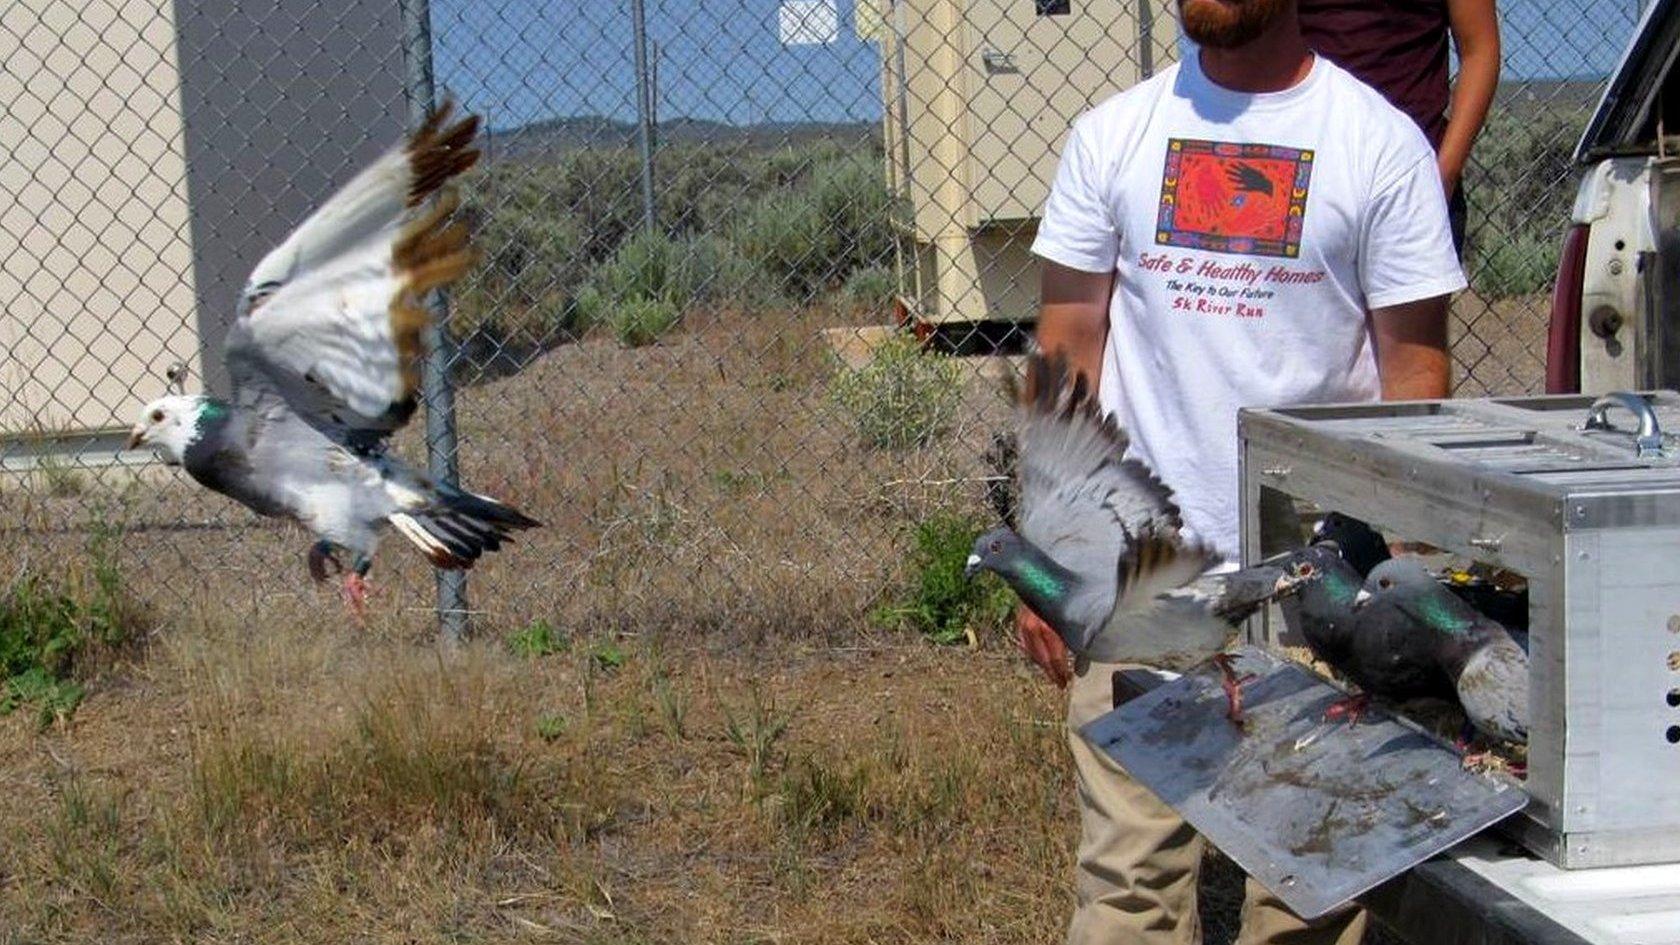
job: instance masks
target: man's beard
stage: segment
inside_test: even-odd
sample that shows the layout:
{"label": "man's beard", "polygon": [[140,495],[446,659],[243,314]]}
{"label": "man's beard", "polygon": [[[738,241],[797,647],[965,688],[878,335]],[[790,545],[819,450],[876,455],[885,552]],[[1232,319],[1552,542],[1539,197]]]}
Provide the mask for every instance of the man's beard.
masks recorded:
{"label": "man's beard", "polygon": [[1226,49],[1247,45],[1264,32],[1290,4],[1292,0],[1179,0],[1180,19],[1185,34],[1199,46]]}

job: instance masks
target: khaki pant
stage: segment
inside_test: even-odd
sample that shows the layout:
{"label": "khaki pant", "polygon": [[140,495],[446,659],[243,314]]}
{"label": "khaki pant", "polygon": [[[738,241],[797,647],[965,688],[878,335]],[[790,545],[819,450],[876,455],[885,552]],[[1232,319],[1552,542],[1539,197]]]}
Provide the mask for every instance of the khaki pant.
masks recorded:
{"label": "khaki pant", "polygon": [[[1112,708],[1112,674],[1119,666],[1093,663],[1070,685],[1069,736],[1075,761],[1082,832],[1076,874],[1077,905],[1068,934],[1068,945],[1199,945],[1202,939],[1197,910],[1197,882],[1205,841],[1168,807],[1077,734],[1077,728]],[[1248,879],[1237,945],[1355,945],[1362,941],[1368,920],[1363,909],[1350,908],[1308,926],[1254,880]]]}

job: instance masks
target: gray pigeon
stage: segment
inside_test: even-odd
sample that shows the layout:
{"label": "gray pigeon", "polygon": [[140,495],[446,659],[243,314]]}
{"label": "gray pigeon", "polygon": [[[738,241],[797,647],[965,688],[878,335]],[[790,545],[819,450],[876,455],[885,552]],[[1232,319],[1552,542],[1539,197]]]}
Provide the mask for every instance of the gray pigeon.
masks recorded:
{"label": "gray pigeon", "polygon": [[1355,621],[1355,608],[1362,592],[1363,578],[1352,564],[1344,558],[1337,543],[1332,541],[1318,541],[1309,546],[1286,553],[1279,561],[1282,566],[1298,576],[1316,578],[1302,586],[1287,607],[1291,609],[1297,626],[1308,647],[1318,659],[1339,669],[1348,661],[1352,649]]}
{"label": "gray pigeon", "polygon": [[1360,605],[1352,664],[1371,676],[1371,686],[1349,673],[1367,691],[1402,698],[1409,694],[1457,697],[1474,729],[1495,740],[1518,743],[1527,742],[1529,669],[1527,655],[1502,625],[1478,612],[1444,586],[1415,558],[1401,557],[1377,565],[1366,580],[1365,590],[1370,596]]}
{"label": "gray pigeon", "polygon": [[[440,568],[463,569],[536,521],[495,500],[435,483],[385,452],[386,438],[409,420],[416,407],[423,332],[430,318],[423,295],[460,277],[473,262],[464,227],[448,222],[457,199],[444,185],[475,163],[476,116],[449,123],[448,105],[434,113],[408,138],[346,184],[257,265],[244,289],[224,353],[233,392],[227,401],[203,395],[172,395],[147,404],[130,437],[130,449],[149,444],[166,464],[182,466],[193,479],[262,515],[296,520],[318,538],[307,556],[310,575],[323,582],[331,567],[345,573],[345,599],[357,617],[362,613],[369,569],[382,526],[392,525]],[[351,555],[348,571],[337,556],[341,550]],[[441,196],[429,209],[423,204],[436,192]]]}
{"label": "gray pigeon", "polygon": [[[1265,601],[1292,588],[1299,581],[1281,567],[1267,566],[1242,572],[1208,573],[1217,560],[1213,551],[1179,538],[1180,517],[1169,490],[1142,462],[1124,457],[1128,439],[1113,419],[1103,414],[1083,377],[1070,376],[1063,362],[1036,355],[1028,361],[1025,384],[1018,391],[1019,529],[1001,526],[976,539],[966,573],[989,570],[1001,576],[1081,660],[1134,663],[1180,671],[1220,654],[1235,636],[1237,623]],[[1233,717],[1240,717],[1240,701],[1228,663],[1222,661]]]}

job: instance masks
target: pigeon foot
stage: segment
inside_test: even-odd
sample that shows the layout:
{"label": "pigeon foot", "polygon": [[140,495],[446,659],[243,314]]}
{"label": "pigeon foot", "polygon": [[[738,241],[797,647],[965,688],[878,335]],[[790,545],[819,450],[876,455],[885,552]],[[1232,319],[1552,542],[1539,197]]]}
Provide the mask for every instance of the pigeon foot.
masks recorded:
{"label": "pigeon foot", "polygon": [[1254,679],[1254,674],[1238,675],[1232,666],[1231,657],[1226,654],[1218,654],[1213,657],[1214,664],[1219,667],[1222,675],[1221,685],[1227,700],[1227,718],[1232,722],[1240,725],[1244,720],[1242,701],[1242,686]]}
{"label": "pigeon foot", "polygon": [[370,589],[365,577],[353,570],[345,574],[342,592],[344,601],[354,621],[360,626],[365,626],[366,622],[367,601]]}
{"label": "pigeon foot", "polygon": [[1368,694],[1361,693],[1338,700],[1326,708],[1324,715],[1325,721],[1334,721],[1345,718],[1349,727],[1355,727],[1369,709],[1371,699]]}

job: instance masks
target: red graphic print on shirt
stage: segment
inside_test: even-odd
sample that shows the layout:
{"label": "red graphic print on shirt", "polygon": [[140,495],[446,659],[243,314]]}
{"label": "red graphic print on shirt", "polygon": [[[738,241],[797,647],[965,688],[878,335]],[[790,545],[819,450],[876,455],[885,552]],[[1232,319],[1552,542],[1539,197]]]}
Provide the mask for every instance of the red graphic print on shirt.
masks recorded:
{"label": "red graphic print on shirt", "polygon": [[1298,256],[1312,169],[1313,151],[1262,144],[1246,144],[1170,138],[1164,168],[1155,243],[1225,253],[1293,258]]}

